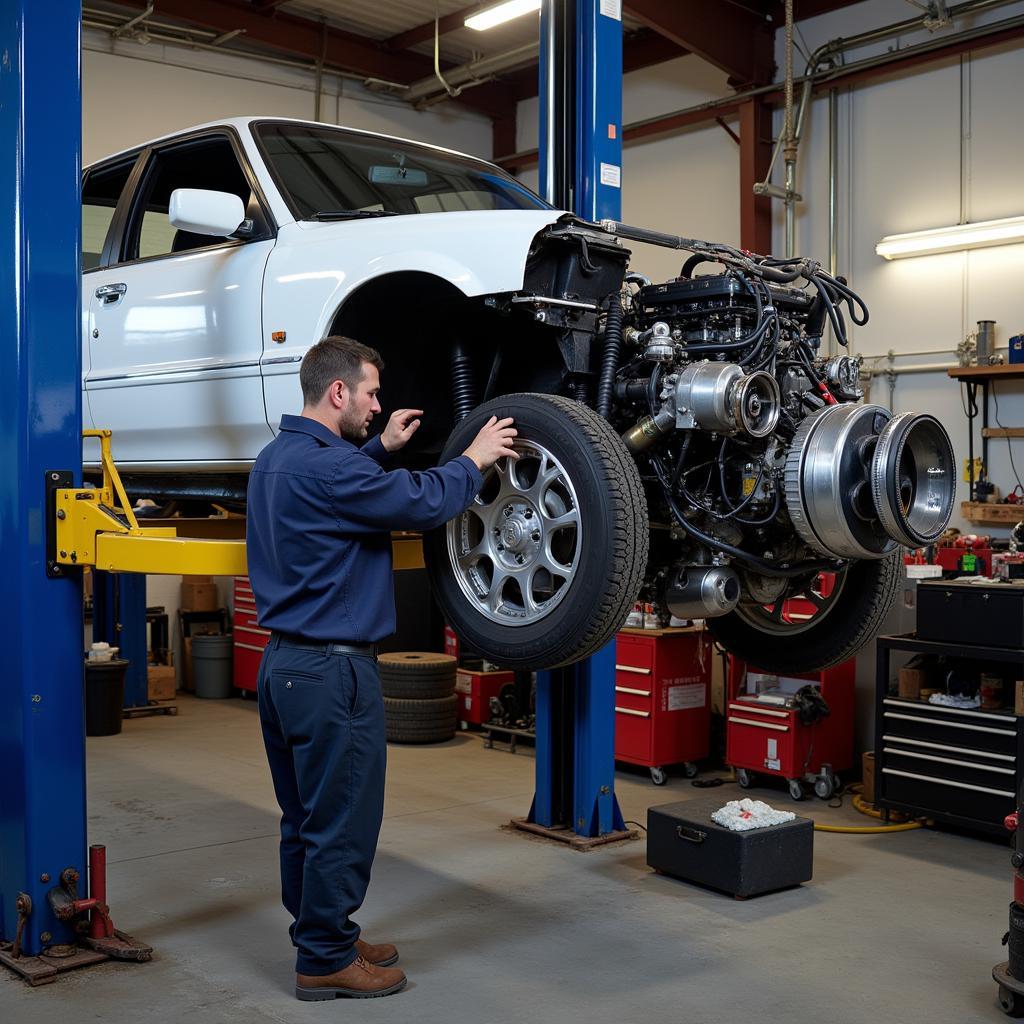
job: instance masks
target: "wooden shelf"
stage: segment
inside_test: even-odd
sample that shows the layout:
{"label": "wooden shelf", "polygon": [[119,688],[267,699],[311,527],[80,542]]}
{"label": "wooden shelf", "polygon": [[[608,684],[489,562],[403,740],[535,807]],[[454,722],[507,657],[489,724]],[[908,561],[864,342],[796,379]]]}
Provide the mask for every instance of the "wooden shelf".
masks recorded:
{"label": "wooden shelf", "polygon": [[1024,428],[1013,427],[1011,428],[983,428],[982,435],[985,438],[1020,438],[1024,437]]}
{"label": "wooden shelf", "polygon": [[954,367],[948,370],[948,376],[954,379],[969,380],[1008,379],[1020,378],[1024,380],[1024,363],[985,366]]}
{"label": "wooden shelf", "polygon": [[1024,505],[1018,504],[969,502],[961,502],[961,513],[964,518],[975,524],[997,526],[1011,526],[1024,520]]}

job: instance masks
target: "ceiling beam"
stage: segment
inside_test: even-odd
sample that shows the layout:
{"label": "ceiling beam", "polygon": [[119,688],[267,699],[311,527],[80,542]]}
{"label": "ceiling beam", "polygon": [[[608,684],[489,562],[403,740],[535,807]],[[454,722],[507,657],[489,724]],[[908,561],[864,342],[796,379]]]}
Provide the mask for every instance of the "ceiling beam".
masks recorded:
{"label": "ceiling beam", "polygon": [[[432,58],[410,53],[389,53],[375,40],[326,25],[320,22],[274,10],[271,17],[253,7],[249,0],[159,0],[159,14],[220,32],[243,29],[247,42],[316,63],[324,53],[326,66],[364,77],[403,84],[407,84],[434,73]],[[455,102],[491,117],[507,115],[508,99],[499,90],[487,85],[465,91]],[[126,6],[145,10],[147,0],[117,0]]]}
{"label": "ceiling beam", "polygon": [[[385,40],[385,46],[392,52],[410,48],[433,39],[435,34],[435,21],[430,20],[393,36]],[[439,18],[437,25],[438,34],[442,36],[463,28],[465,19],[488,5],[483,2],[477,2]]]}
{"label": "ceiling beam", "polygon": [[710,5],[704,0],[673,0],[672,4],[660,0],[624,0],[624,12],[681,47],[691,51],[727,73],[731,84],[739,87],[769,83],[774,75],[773,39],[775,26],[773,22],[742,7],[729,4]]}
{"label": "ceiling beam", "polygon": [[[831,12],[852,5],[860,0],[794,0],[794,20],[800,21]],[[780,16],[778,23],[780,28],[784,23],[784,18]]]}

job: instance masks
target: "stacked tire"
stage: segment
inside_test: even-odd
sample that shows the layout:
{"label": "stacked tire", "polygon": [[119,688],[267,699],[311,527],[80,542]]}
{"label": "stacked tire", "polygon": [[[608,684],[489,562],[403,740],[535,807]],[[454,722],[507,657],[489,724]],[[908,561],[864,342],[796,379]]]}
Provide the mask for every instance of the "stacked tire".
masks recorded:
{"label": "stacked tire", "polygon": [[388,742],[419,744],[443,742],[452,739],[457,727],[457,698],[455,688],[457,662],[453,656],[431,652],[397,652],[382,655],[378,658],[384,701]]}

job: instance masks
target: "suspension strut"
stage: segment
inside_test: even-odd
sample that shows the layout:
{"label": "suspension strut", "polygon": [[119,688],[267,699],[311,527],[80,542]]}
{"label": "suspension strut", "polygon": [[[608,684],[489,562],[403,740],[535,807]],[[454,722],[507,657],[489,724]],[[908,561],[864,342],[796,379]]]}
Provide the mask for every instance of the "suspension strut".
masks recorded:
{"label": "suspension strut", "polygon": [[453,343],[451,360],[452,395],[455,423],[461,422],[479,403],[473,363],[470,356],[461,340]]}

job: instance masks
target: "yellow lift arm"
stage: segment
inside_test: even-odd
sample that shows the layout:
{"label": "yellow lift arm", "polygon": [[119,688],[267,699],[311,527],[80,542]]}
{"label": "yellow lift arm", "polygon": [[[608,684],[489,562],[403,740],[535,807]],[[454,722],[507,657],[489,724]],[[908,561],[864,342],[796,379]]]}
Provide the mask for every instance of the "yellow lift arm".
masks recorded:
{"label": "yellow lift arm", "polygon": [[[51,572],[57,566],[92,566],[99,570],[148,574],[230,576],[247,574],[245,540],[209,539],[178,537],[174,526],[139,527],[111,455],[111,430],[84,430],[82,436],[100,439],[103,480],[101,488],[50,488],[54,498],[53,548],[50,563]],[[55,482],[58,474],[51,474],[51,480]]]}

